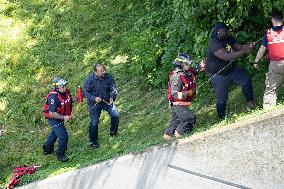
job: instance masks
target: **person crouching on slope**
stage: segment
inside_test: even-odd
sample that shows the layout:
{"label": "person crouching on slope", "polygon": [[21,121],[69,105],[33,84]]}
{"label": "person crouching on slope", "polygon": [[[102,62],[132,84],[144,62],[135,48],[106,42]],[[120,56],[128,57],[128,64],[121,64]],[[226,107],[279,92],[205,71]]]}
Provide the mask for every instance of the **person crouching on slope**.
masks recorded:
{"label": "person crouching on slope", "polygon": [[168,96],[170,107],[172,110],[172,117],[168,126],[164,131],[164,135],[163,138],[168,141],[173,135],[178,138],[184,133],[191,131],[194,126],[196,122],[196,118],[192,111],[188,107],[193,99],[195,95],[196,87],[196,76],[197,72],[205,70],[205,64],[202,60],[199,66],[198,64],[195,69],[190,66],[193,62],[191,59],[191,57],[184,53],[180,53],[173,62],[177,67],[169,74],[168,91]]}

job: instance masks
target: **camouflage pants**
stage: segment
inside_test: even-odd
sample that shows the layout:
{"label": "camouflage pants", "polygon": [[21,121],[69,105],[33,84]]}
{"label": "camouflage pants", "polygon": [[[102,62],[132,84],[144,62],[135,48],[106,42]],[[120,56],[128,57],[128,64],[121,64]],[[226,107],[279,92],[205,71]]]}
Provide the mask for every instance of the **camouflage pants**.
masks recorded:
{"label": "camouflage pants", "polygon": [[266,75],[266,79],[265,83],[266,87],[263,99],[263,107],[264,109],[268,109],[274,106],[276,106],[277,97],[277,93],[280,85],[284,79],[284,60],[280,61],[271,61],[269,67],[268,73]]}
{"label": "camouflage pants", "polygon": [[189,132],[194,126],[196,122],[196,119],[192,111],[186,106],[173,106],[172,109],[172,117],[168,126],[165,130],[164,133],[171,136],[173,135],[176,130],[179,134],[182,134],[186,132]]}

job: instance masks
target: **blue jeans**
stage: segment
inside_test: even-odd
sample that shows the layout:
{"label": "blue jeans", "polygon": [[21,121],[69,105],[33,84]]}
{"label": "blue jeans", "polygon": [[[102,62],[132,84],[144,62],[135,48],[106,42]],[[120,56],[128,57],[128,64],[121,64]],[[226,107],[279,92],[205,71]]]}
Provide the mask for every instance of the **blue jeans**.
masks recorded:
{"label": "blue jeans", "polygon": [[99,120],[101,113],[102,109],[103,110],[107,111],[111,119],[110,134],[116,134],[118,129],[119,119],[119,115],[116,107],[114,104],[110,105],[107,104],[103,102],[101,102],[93,106],[89,107],[90,122],[89,131],[89,138],[91,143],[94,144],[98,144],[98,128]]}
{"label": "blue jeans", "polygon": [[44,145],[44,150],[51,153],[54,149],[54,144],[58,137],[58,146],[57,155],[64,155],[65,152],[67,148],[68,138],[68,134],[64,125],[64,121],[55,119],[48,119],[48,122],[52,128],[50,133]]}
{"label": "blue jeans", "polygon": [[242,90],[247,102],[252,101],[253,101],[253,92],[252,81],[248,74],[243,70],[240,66],[236,65],[233,71],[227,75],[218,75],[218,74],[213,77],[214,74],[208,74],[211,80],[211,83],[214,89],[217,100],[216,103],[216,107],[218,115],[218,117],[222,119],[225,117],[226,105],[228,98],[228,91],[229,87],[233,84],[236,84],[242,86]]}

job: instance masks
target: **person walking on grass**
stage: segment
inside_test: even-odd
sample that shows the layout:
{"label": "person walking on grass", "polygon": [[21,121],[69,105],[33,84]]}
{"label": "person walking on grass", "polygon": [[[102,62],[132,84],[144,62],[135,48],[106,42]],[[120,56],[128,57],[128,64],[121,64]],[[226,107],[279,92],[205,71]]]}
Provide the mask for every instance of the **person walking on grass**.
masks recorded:
{"label": "person walking on grass", "polygon": [[117,96],[117,91],[115,83],[111,75],[107,73],[104,64],[94,64],[94,70],[95,72],[89,75],[85,80],[83,89],[84,95],[87,99],[89,110],[90,119],[89,132],[90,145],[93,149],[97,149],[99,147],[98,136],[98,128],[99,120],[102,110],[107,111],[111,119],[111,124],[109,134],[111,138],[117,135],[118,128],[119,122],[119,115],[116,107],[114,103]]}
{"label": "person walking on grass", "polygon": [[168,126],[164,131],[164,135],[163,136],[164,140],[169,140],[174,136],[178,138],[184,133],[189,132],[194,126],[196,122],[196,118],[192,111],[188,107],[193,99],[195,95],[196,85],[196,73],[199,71],[204,71],[204,67],[205,65],[203,61],[197,67],[193,69],[191,66],[192,62],[191,57],[184,53],[180,53],[173,62],[177,67],[169,74],[168,91],[168,96],[170,107],[172,111],[172,117]]}
{"label": "person walking on grass", "polygon": [[229,88],[232,84],[236,84],[242,86],[242,90],[245,96],[246,100],[246,106],[248,110],[253,109],[253,90],[252,81],[248,74],[238,65],[234,63],[235,59],[236,59],[248,54],[251,53],[255,45],[254,43],[243,45],[239,44],[234,38],[230,36],[228,31],[229,27],[223,22],[219,22],[215,24],[212,30],[211,38],[209,42],[207,50],[206,69],[212,85],[214,89],[217,100],[216,101],[216,106],[218,117],[223,120],[225,117],[226,106],[228,98],[228,92]]}
{"label": "person walking on grass", "polygon": [[259,68],[258,63],[268,49],[268,53],[270,61],[268,73],[266,74],[266,78],[265,83],[266,87],[263,98],[263,108],[268,109],[276,105],[277,97],[277,93],[280,85],[283,81],[284,77],[284,37],[283,18],[283,14],[278,11],[273,11],[271,16],[271,20],[273,27],[267,30],[265,34],[263,35],[262,42],[255,59],[254,66],[255,68]]}
{"label": "person walking on grass", "polygon": [[72,103],[77,101],[77,97],[71,95],[69,91],[66,89],[67,81],[59,77],[55,77],[53,80],[53,89],[49,93],[46,98],[46,102],[43,107],[44,111],[44,115],[48,120],[49,125],[52,127],[51,131],[46,141],[43,146],[44,155],[48,155],[53,153],[54,149],[54,144],[58,138],[58,143],[57,156],[59,161],[64,162],[68,161],[68,157],[64,154],[67,148],[68,138],[68,133],[65,127],[64,122],[70,121],[71,117],[72,109]]}

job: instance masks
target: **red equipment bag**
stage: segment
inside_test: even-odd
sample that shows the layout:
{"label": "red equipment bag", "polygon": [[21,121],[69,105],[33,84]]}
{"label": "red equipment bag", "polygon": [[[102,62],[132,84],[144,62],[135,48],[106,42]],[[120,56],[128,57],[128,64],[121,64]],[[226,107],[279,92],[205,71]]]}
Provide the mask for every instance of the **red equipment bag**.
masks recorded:
{"label": "red equipment bag", "polygon": [[16,184],[20,181],[20,177],[21,177],[26,174],[31,174],[35,173],[40,166],[29,166],[23,165],[25,166],[17,167],[13,170],[13,173],[12,178],[9,182],[5,187],[9,189],[12,188],[14,188]]}

